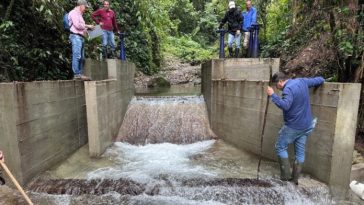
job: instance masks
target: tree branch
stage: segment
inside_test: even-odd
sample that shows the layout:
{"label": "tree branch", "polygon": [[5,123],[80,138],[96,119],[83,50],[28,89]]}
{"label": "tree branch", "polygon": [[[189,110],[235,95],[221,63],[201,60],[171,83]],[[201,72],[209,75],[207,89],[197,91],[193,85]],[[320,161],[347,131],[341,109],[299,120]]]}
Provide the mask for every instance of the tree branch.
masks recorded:
{"label": "tree branch", "polygon": [[4,21],[10,20],[9,19],[12,11],[13,5],[14,7],[15,0],[11,0],[11,2],[10,2],[8,7],[6,11],[5,18],[4,16]]}

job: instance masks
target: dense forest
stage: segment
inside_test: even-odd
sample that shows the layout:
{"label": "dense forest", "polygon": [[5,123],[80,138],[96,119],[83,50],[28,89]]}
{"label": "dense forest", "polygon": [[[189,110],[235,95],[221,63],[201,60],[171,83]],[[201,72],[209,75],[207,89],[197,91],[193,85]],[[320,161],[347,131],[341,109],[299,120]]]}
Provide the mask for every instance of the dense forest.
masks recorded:
{"label": "dense forest", "polygon": [[[364,84],[364,4],[364,0],[254,0],[252,5],[258,9],[258,22],[261,26],[260,31],[260,57],[281,57],[281,70],[296,76],[307,76],[322,75],[326,78],[338,82],[356,82]],[[122,31],[128,33],[125,44],[128,59],[134,62],[141,71],[149,75],[158,73],[166,55],[173,55],[184,61],[195,65],[218,56],[218,37],[216,31],[219,22],[227,9],[228,0],[120,0],[111,2],[111,7],[117,12],[117,21]],[[62,23],[63,15],[74,7],[75,0],[31,0],[27,1],[1,0],[0,8],[0,82],[69,79],[73,77],[70,67],[70,46],[67,33],[63,29]],[[97,59],[100,55],[100,38],[86,42],[86,56]],[[102,5],[102,0],[89,0],[92,6],[84,15],[86,22],[91,23],[90,13]],[[364,92],[362,93],[358,132],[364,133]],[[245,0],[235,1],[241,11],[245,9]]]}

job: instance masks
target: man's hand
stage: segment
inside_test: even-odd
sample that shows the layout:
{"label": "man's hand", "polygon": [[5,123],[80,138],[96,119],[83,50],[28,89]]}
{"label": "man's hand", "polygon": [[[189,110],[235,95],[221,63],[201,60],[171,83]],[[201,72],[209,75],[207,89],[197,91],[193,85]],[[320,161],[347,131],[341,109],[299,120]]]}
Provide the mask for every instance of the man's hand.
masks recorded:
{"label": "man's hand", "polygon": [[86,28],[92,30],[96,27],[93,25],[86,25]]}
{"label": "man's hand", "polygon": [[269,96],[270,96],[275,93],[274,92],[274,91],[272,87],[268,86],[266,91]]}
{"label": "man's hand", "polygon": [[4,162],[5,158],[4,160],[4,156],[1,150],[0,153],[0,161],[3,162]]}

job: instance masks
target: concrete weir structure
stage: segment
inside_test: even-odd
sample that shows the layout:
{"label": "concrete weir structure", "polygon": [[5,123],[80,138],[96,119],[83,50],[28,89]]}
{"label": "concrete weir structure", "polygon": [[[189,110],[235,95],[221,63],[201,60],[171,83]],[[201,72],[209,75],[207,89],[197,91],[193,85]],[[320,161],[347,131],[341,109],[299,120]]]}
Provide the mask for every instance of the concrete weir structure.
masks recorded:
{"label": "concrete weir structure", "polygon": [[[239,148],[259,155],[261,136],[265,108],[267,101],[266,89],[268,85],[270,69],[274,72],[278,71],[279,59],[216,59],[202,65],[202,90],[208,109],[210,124],[216,135]],[[361,85],[352,83],[326,83],[317,89],[312,89],[310,94],[313,113],[318,119],[318,123],[306,146],[306,159],[303,171],[328,184],[334,196],[344,196],[349,184],[357,121],[357,117],[360,95]],[[274,146],[277,134],[283,123],[283,113],[270,100],[269,104],[262,153],[263,157],[277,161]],[[290,157],[294,156],[290,149]]]}
{"label": "concrete weir structure", "polygon": [[37,175],[66,159],[77,150],[88,142],[91,156],[96,156],[100,155],[116,135],[120,126],[128,104],[134,94],[134,87],[133,82],[135,67],[132,63],[111,59],[104,61],[86,60],[85,73],[98,81],[80,81],[76,80],[0,83],[0,150],[4,150],[7,165],[21,184],[25,184]]}

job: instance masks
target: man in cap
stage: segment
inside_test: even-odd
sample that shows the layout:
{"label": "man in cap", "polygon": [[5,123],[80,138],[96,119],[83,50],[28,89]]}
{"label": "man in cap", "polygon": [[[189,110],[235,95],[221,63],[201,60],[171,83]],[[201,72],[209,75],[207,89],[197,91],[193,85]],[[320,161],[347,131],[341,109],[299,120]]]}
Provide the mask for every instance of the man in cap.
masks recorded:
{"label": "man in cap", "polygon": [[113,31],[115,31],[119,34],[119,30],[116,21],[116,16],[114,11],[110,9],[110,1],[106,0],[104,0],[103,3],[103,7],[92,13],[92,18],[96,23],[100,25],[103,30],[102,44],[103,56],[105,58],[107,58],[107,51],[106,49],[107,45],[110,45],[113,56],[114,57],[116,57],[115,50],[115,46],[114,35]]}
{"label": "man in cap", "polygon": [[[309,88],[319,86],[324,83],[324,78],[320,77],[310,78],[303,78],[289,79],[282,71],[277,73],[272,76],[272,82],[276,84],[276,88],[282,91],[282,98],[275,94],[272,87],[268,86],[267,93],[271,98],[274,104],[283,111],[284,123],[278,134],[278,138],[275,147],[280,166],[281,176],[281,180],[285,181],[292,180],[298,186],[298,179],[302,169],[305,158],[305,146],[307,139],[315,127],[317,119],[312,117],[309,94]],[[287,150],[290,143],[294,143],[295,156],[295,160],[292,173],[290,171],[290,164]]]}
{"label": "man in cap", "polygon": [[236,7],[235,8],[235,3],[234,1],[230,1],[228,5],[229,10],[226,12],[224,17],[221,21],[219,28],[221,29],[226,22],[228,22],[228,43],[229,57],[233,57],[233,42],[235,42],[235,58],[237,58],[239,54],[240,46],[241,35],[240,31],[242,22],[242,17],[240,13]]}
{"label": "man in cap", "polygon": [[74,79],[88,80],[90,79],[82,74],[83,70],[84,58],[84,38],[86,34],[87,29],[94,29],[94,26],[86,24],[83,18],[83,14],[89,6],[88,2],[85,0],[78,0],[76,6],[73,10],[69,12],[68,19],[71,26],[70,29],[71,33],[69,37],[72,44],[72,68],[74,75]]}

